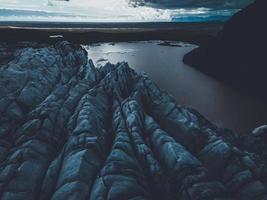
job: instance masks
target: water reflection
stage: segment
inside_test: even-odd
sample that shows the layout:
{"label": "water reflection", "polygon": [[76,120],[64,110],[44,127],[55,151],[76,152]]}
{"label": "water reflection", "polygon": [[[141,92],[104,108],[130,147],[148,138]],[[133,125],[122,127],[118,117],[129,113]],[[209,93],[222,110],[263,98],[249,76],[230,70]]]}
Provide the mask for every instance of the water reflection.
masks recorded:
{"label": "water reflection", "polygon": [[139,72],[145,72],[154,81],[158,84],[160,88],[169,92],[176,99],[179,104],[192,107],[196,109],[210,120],[220,126],[232,129],[240,133],[247,133],[257,126],[265,124],[267,120],[267,106],[246,95],[242,94],[226,85],[186,65],[182,61],[183,55],[196,47],[195,45],[180,43],[177,45],[160,45],[161,41],[152,41],[154,42],[116,43],[97,45],[86,47],[90,58],[99,64],[103,64],[108,61],[115,63],[121,61],[127,61],[132,68]]}

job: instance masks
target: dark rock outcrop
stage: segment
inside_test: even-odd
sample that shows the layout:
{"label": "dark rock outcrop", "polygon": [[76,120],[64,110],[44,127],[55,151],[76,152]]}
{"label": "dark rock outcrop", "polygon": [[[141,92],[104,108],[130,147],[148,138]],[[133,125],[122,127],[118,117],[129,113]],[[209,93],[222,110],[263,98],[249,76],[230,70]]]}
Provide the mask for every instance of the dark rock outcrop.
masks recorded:
{"label": "dark rock outcrop", "polygon": [[223,29],[213,41],[196,49],[184,56],[184,62],[197,68],[209,74],[225,81],[235,86],[244,91],[266,99],[267,95],[265,91],[266,84],[267,62],[266,56],[267,32],[266,22],[267,16],[267,2],[264,0],[256,0],[255,2],[233,16],[225,25]]}
{"label": "dark rock outcrop", "polygon": [[133,71],[126,63],[108,64],[100,68],[95,68],[92,61],[88,60],[86,52],[80,47],[64,41],[49,45],[41,45],[29,43],[16,49],[5,46],[5,55],[0,55],[6,59],[1,60],[0,75],[0,200],[64,200],[103,199],[116,200],[159,199],[203,200],[218,199],[262,200],[267,198],[266,152],[261,152],[259,148],[267,149],[265,129],[261,128],[249,136],[241,137],[228,130],[217,128],[194,110],[176,105],[175,101],[167,94],[163,92],[147,77]]}

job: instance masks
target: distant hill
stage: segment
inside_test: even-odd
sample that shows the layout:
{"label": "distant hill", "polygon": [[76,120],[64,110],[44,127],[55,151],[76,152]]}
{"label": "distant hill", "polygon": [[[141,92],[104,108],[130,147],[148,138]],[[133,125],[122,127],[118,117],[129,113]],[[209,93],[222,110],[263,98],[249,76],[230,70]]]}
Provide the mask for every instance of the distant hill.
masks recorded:
{"label": "distant hill", "polygon": [[267,1],[263,0],[258,0],[233,16],[225,25],[223,29],[214,40],[206,45],[200,47],[185,55],[184,62],[197,68],[211,75],[228,82],[244,91],[266,98],[267,94],[264,92],[267,82],[266,76],[267,68],[266,51],[267,37],[267,22],[266,24],[267,16]]}

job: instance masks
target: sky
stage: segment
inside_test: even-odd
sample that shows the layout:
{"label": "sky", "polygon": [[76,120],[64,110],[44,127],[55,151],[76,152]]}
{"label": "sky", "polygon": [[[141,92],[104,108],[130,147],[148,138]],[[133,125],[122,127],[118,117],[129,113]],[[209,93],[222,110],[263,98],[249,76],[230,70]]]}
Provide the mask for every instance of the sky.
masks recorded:
{"label": "sky", "polygon": [[180,7],[189,8],[201,7],[205,7],[215,9],[238,9],[242,8],[252,2],[254,1],[252,0],[131,0],[131,1],[139,3],[148,4],[152,4],[157,5],[160,7],[165,7],[171,8],[169,7],[175,8]]}
{"label": "sky", "polygon": [[0,21],[65,21],[98,22],[123,22],[166,21],[198,21],[221,20],[226,19],[253,0],[71,0],[67,1],[61,0],[0,0]]}

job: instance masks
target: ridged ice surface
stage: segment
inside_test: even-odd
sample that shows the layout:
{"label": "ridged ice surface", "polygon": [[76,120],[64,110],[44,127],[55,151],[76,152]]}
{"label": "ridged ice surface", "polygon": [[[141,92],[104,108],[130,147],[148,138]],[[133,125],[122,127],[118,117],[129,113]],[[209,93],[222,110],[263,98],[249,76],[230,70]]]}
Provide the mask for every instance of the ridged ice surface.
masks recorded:
{"label": "ridged ice surface", "polygon": [[126,63],[108,64],[100,68],[95,68],[93,64],[87,57],[86,51],[80,47],[66,42],[52,44],[19,43],[14,45],[0,44],[0,200],[81,200],[85,199],[134,200],[154,199],[159,200],[203,200],[218,199],[262,200],[267,199],[267,176],[265,162],[267,160],[266,135],[264,127],[250,135],[241,137],[226,129],[217,128],[194,110],[177,105],[169,95],[161,91],[148,77],[136,73]]}

